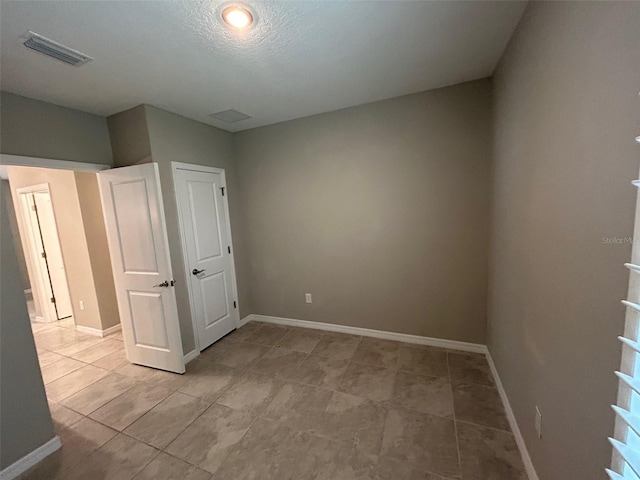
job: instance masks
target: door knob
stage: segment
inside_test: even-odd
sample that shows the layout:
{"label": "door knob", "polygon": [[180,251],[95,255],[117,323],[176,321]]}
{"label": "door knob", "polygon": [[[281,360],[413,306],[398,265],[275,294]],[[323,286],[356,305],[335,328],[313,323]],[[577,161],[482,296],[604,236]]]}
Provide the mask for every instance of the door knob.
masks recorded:
{"label": "door knob", "polygon": [[199,270],[195,268],[192,271],[192,273],[193,275],[197,275],[204,272],[206,269]]}
{"label": "door knob", "polygon": [[157,285],[154,285],[154,289],[156,287],[167,287],[169,286],[169,282],[165,280],[165,281]]}

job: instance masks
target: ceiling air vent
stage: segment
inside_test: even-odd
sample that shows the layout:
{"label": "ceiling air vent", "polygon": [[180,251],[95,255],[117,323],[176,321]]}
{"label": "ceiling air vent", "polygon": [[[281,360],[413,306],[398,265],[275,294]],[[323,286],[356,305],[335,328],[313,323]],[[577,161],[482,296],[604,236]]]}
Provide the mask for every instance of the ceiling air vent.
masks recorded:
{"label": "ceiling air vent", "polygon": [[232,123],[251,118],[252,117],[236,110],[231,109],[211,114],[210,117],[228,123]]}
{"label": "ceiling air vent", "polygon": [[30,31],[22,38],[26,39],[23,43],[26,47],[71,65],[75,66],[79,66],[93,60],[93,58],[89,56],[60,44],[54,41]]}

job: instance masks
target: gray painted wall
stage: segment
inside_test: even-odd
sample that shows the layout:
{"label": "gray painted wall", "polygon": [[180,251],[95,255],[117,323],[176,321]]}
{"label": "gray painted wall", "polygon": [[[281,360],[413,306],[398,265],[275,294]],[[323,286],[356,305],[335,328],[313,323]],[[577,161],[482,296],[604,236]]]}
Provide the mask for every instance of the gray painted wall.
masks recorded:
{"label": "gray painted wall", "polygon": [[0,152],[8,154],[113,165],[112,154],[106,118],[1,91],[0,96]]}
{"label": "gray painted wall", "polygon": [[[225,169],[227,182],[231,224],[237,261],[243,257],[241,252],[242,236],[239,232],[237,201],[238,191],[236,187],[235,166],[233,159],[233,149],[232,134],[221,130],[151,106],[145,106],[152,160],[158,163],[164,204],[173,273],[177,281],[176,292],[178,311],[181,327],[183,348],[185,354],[193,350],[195,346],[195,339],[191,321],[189,300],[181,244],[176,201],[174,189],[171,162],[181,162],[221,168]],[[238,287],[242,292],[243,278],[238,278]],[[241,315],[245,315],[246,310],[242,310],[243,300],[241,296],[240,301]]]}
{"label": "gray painted wall", "polygon": [[[7,208],[13,206],[5,202],[10,189],[6,181],[2,181],[0,203],[0,386],[0,468],[4,468],[54,437],[53,429],[21,285],[20,276],[15,256],[22,254],[15,250],[11,236]],[[111,150],[106,119],[93,115],[0,91],[0,153],[112,165]]]}
{"label": "gray painted wall", "polygon": [[0,470],[4,469],[54,437],[54,432],[44,388],[28,314],[19,277],[16,253],[9,223],[8,208],[13,208],[8,182],[1,180],[0,185],[0,386],[0,425]]}
{"label": "gray painted wall", "polygon": [[[625,312],[619,301],[627,295],[628,271],[621,265],[630,258],[631,244],[603,244],[603,237],[630,237],[633,231],[636,190],[628,183],[638,175],[639,146],[633,140],[640,130],[640,2],[531,2],[494,77],[495,93],[494,191],[488,343],[541,480],[582,480],[606,477],[602,469],[610,463],[611,449],[605,437],[613,433],[614,417],[609,405],[616,401],[617,381],[612,372],[619,367],[621,348],[615,337],[622,333]],[[534,405],[541,406],[544,438],[539,441],[534,432]]]}
{"label": "gray painted wall", "polygon": [[[246,278],[250,278],[247,312],[481,343],[485,343],[491,137],[491,81],[482,80],[264,127],[235,134],[239,191],[246,252]],[[313,304],[305,304],[304,293],[313,293]]]}
{"label": "gray painted wall", "polygon": [[140,105],[126,111],[107,117],[110,138],[113,155],[113,162],[116,167],[132,165],[140,163],[147,163],[151,161],[151,148],[148,130],[146,110],[144,105]]}

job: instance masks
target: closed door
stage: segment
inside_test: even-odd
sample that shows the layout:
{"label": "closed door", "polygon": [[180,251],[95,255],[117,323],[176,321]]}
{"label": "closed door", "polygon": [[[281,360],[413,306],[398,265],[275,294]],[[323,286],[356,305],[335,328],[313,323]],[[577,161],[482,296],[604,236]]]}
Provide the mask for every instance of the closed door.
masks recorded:
{"label": "closed door", "polygon": [[186,265],[190,292],[193,318],[198,338],[198,347],[202,350],[236,328],[238,323],[238,312],[235,297],[235,282],[232,267],[231,241],[228,229],[228,210],[224,191],[225,187],[224,172],[216,173],[179,168],[174,168],[174,179],[179,207]]}
{"label": "closed door", "polygon": [[64,264],[51,199],[49,192],[34,192],[33,197],[34,205],[43,245],[44,255],[46,262],[58,319],[62,319],[72,316],[72,308]]}
{"label": "closed door", "polygon": [[166,228],[157,164],[151,163],[142,165],[114,169],[98,173],[99,183],[114,279],[127,359],[133,363],[180,373],[185,371]]}

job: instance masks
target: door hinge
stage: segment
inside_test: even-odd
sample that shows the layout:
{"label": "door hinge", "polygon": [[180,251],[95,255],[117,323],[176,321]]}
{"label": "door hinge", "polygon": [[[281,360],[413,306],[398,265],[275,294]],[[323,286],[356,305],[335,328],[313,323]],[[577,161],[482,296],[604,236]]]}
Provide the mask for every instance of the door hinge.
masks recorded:
{"label": "door hinge", "polygon": [[230,255],[231,251],[230,246],[228,246],[228,252]]}
{"label": "door hinge", "polygon": [[41,252],[41,254],[42,258],[46,259],[47,258],[46,253],[47,252]]}
{"label": "door hinge", "polygon": [[55,303],[54,304],[56,303],[55,298],[56,297],[51,297],[51,303]]}
{"label": "door hinge", "polygon": [[221,188],[222,196],[225,196],[225,187],[219,187]]}
{"label": "door hinge", "polygon": [[233,303],[235,309],[236,307],[237,309],[237,304],[235,300]]}
{"label": "door hinge", "polygon": [[33,211],[37,211],[37,209],[35,205],[31,205],[32,212]]}

